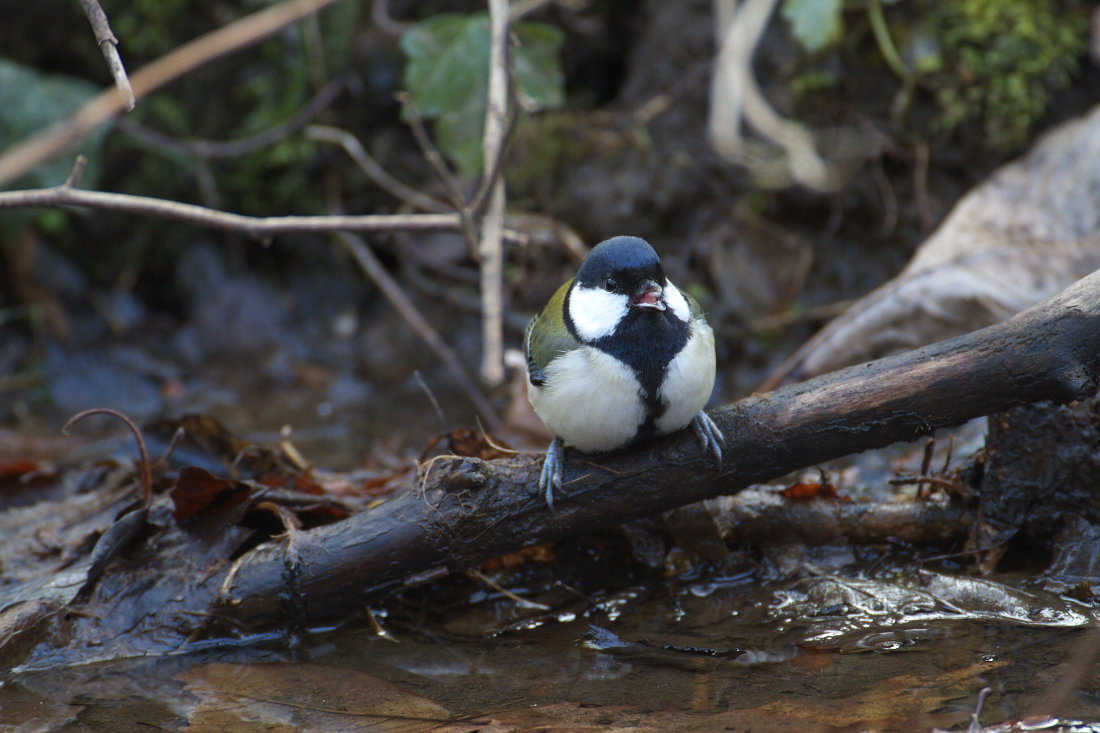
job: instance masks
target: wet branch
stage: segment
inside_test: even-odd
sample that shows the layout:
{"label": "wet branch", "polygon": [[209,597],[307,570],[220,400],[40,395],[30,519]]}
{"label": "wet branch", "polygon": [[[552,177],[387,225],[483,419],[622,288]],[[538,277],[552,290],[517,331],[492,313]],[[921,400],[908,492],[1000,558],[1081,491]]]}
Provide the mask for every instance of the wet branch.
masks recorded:
{"label": "wet branch", "polygon": [[[1065,403],[1095,393],[1100,365],[1100,275],[1098,271],[1052,298],[1004,322],[964,336],[751,397],[711,413],[727,437],[727,462],[720,474],[688,431],[637,450],[594,456],[567,453],[566,486],[555,514],[551,514],[534,488],[541,456],[529,455],[490,462],[469,458],[439,459],[424,466],[419,489],[342,522],[296,535],[297,588],[312,616],[343,615],[379,595],[433,580],[519,547],[606,527],[740,489],[829,459],[906,440],[1025,403],[1049,400]],[[245,555],[222,580],[222,598],[245,623],[276,621],[285,598],[286,545],[274,542]]]}

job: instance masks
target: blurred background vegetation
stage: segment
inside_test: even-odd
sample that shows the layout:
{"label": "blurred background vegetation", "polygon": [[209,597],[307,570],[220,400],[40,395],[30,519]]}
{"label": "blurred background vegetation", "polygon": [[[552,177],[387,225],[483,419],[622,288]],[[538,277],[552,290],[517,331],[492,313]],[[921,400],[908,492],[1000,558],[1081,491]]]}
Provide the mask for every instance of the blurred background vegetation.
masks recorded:
{"label": "blurred background vegetation", "polygon": [[[960,195],[1034,139],[1035,131],[1094,105],[1100,74],[1089,49],[1093,3],[1075,0],[784,0],[766,28],[753,67],[766,97],[782,114],[820,132],[826,158],[830,131],[857,131],[857,150],[844,149],[845,184],[830,193],[763,185],[759,176],[716,155],[706,140],[709,81],[716,51],[715,11],[709,0],[562,0],[542,3],[513,26],[513,104],[521,107],[505,165],[510,214],[542,217],[510,224],[533,237],[505,253],[510,342],[518,343],[521,324],[576,266],[553,223],[569,227],[590,245],[615,233],[644,235],[664,254],[672,275],[703,299],[722,336],[726,397],[749,390],[779,357],[780,347],[806,338],[813,321],[783,331],[760,326],[760,320],[859,295],[894,274]],[[375,3],[346,0],[255,46],[214,61],[148,97],[119,124],[107,127],[78,147],[92,162],[83,186],[196,203],[251,215],[324,214],[336,200],[349,214],[407,211],[405,205],[370,182],[339,147],[311,140],[300,128],[246,154],[215,158],[195,154],[191,141],[240,141],[278,127],[334,81],[342,91],[311,120],[352,132],[385,170],[415,189],[446,199],[445,189],[415,141],[396,93],[406,90],[458,177],[472,189],[478,177],[489,25],[481,3],[458,0]],[[323,322],[320,339],[352,303],[364,332],[384,311],[371,310],[370,291],[325,237],[287,236],[261,248],[242,236],[120,214],[36,210],[1,213],[0,310],[35,305],[63,314],[52,335],[70,346],[89,343],[106,332],[88,325],[107,312],[95,302],[121,293],[148,318],[194,322],[207,269],[185,262],[198,245],[213,245],[221,270],[253,277],[314,306],[293,310],[284,325]],[[76,0],[45,0],[6,4],[0,35],[0,150],[65,116],[112,81]],[[378,255],[425,307],[441,303],[450,321],[439,328],[476,364],[476,265],[457,236],[394,234],[370,238]],[[264,0],[135,0],[103,3],[131,72],[205,32],[272,4]],[[0,353],[0,372],[24,371],[43,355],[18,333]],[[22,179],[17,187],[59,185],[73,164],[68,155]],[[369,381],[387,370],[361,352],[344,364]],[[431,362],[391,346],[413,363],[391,368],[395,374]],[[29,248],[36,262],[47,256],[46,273],[27,264]]]}

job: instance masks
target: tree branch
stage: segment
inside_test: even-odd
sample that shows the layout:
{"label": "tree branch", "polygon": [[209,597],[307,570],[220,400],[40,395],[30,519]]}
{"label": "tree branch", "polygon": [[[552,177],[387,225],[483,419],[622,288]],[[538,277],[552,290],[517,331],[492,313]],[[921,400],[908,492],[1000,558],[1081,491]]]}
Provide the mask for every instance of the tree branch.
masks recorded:
{"label": "tree branch", "polygon": [[[340,523],[302,533],[295,538],[297,590],[316,616],[345,614],[380,594],[426,582],[516,548],[613,525],[740,489],[828,459],[923,436],[934,430],[1031,402],[1077,400],[1095,393],[1100,373],[1100,270],[1048,300],[1000,324],[938,344],[850,368],[766,394],[755,395],[711,413],[727,437],[728,460],[720,472],[687,431],[633,450],[593,456],[571,455],[565,471],[567,482],[555,515],[549,512],[535,489],[541,457],[529,455],[489,462],[468,458],[437,459],[424,468],[418,489]],[[221,580],[221,600],[245,623],[276,621],[287,592],[285,542],[263,545],[242,558]]]}
{"label": "tree branch", "polygon": [[120,130],[160,151],[187,155],[209,160],[241,156],[267,148],[308,124],[319,113],[326,108],[345,90],[346,83],[345,79],[337,79],[328,83],[312,98],[289,118],[267,130],[242,139],[225,141],[193,139],[181,139],[168,135],[125,118],[119,120],[117,124]]}
{"label": "tree branch", "polygon": [[80,0],[83,9],[93,29],[99,48],[104,56],[123,102],[125,111],[132,111],[136,104],[134,93],[117,49],[118,40],[111,29],[106,14],[97,0]]}
{"label": "tree branch", "polygon": [[392,176],[370,156],[356,137],[347,131],[323,125],[312,125],[305,131],[308,139],[322,141],[340,145],[366,175],[381,188],[407,204],[422,211],[438,213],[452,210],[448,205],[416,190],[411,188]]}
{"label": "tree branch", "polygon": [[75,206],[185,221],[207,227],[244,233],[258,239],[268,239],[275,236],[293,233],[313,233],[339,231],[359,232],[405,230],[410,231],[461,230],[462,222],[458,214],[358,215],[334,216],[281,216],[259,217],[243,215],[191,204],[135,195],[81,190],[68,185],[49,188],[0,192],[0,210],[18,208]]}
{"label": "tree branch", "polygon": [[503,337],[503,250],[502,234],[506,201],[504,178],[499,163],[503,156],[508,94],[508,0],[488,0],[491,31],[490,63],[486,112],[483,133],[483,171],[489,182],[488,204],[480,229],[479,255],[481,280],[480,285],[482,308],[482,338],[483,348],[481,372],[483,382],[491,386],[497,386],[504,382]]}

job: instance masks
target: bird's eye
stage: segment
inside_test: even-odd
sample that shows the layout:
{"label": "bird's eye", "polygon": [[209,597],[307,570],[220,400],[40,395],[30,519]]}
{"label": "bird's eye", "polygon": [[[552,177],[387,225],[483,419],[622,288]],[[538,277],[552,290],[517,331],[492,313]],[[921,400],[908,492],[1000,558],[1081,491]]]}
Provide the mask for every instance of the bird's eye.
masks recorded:
{"label": "bird's eye", "polygon": [[615,291],[618,287],[618,281],[614,277],[610,277],[605,278],[603,285],[605,290],[610,291]]}

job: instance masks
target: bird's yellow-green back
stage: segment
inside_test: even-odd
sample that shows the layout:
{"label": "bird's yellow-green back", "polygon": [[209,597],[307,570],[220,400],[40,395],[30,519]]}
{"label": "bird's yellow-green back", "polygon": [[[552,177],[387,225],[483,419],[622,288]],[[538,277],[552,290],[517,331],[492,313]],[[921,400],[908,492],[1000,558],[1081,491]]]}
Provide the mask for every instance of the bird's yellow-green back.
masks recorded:
{"label": "bird's yellow-green back", "polygon": [[[529,368],[533,365],[539,371],[544,370],[555,357],[578,347],[580,344],[567,328],[564,315],[565,300],[574,280],[570,279],[561,286],[544,307],[532,320],[528,326],[525,341],[525,349]],[[530,370],[534,381],[535,370]]]}

